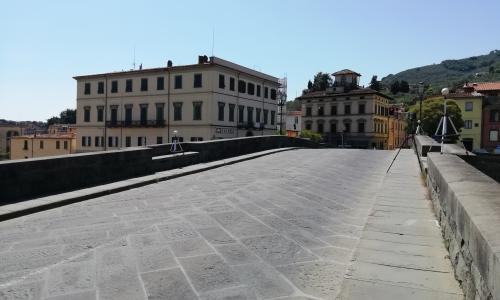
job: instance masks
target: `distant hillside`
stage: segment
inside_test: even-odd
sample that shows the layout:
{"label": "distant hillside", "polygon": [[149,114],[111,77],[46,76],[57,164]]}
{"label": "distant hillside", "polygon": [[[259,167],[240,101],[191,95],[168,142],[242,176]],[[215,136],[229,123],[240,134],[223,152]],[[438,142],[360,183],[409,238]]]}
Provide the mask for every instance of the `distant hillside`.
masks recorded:
{"label": "distant hillside", "polygon": [[391,74],[385,77],[381,81],[385,87],[389,87],[393,82],[402,80],[407,81],[411,85],[422,81],[426,85],[431,86],[434,91],[438,91],[444,87],[448,87],[452,88],[467,82],[475,82],[500,81],[500,50],[495,50],[486,55],[475,56],[467,58],[455,60],[445,60],[438,64],[419,67],[403,71],[396,74]]}

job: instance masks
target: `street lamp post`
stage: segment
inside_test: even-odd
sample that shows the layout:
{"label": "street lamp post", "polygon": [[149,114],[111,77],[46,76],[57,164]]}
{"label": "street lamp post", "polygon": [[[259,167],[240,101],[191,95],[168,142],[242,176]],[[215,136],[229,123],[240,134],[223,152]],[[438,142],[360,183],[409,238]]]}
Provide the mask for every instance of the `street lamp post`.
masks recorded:
{"label": "street lamp post", "polygon": [[417,122],[417,126],[416,135],[418,135],[422,133],[422,106],[423,100],[424,84],[423,82],[419,82],[418,86],[419,98],[419,117]]}

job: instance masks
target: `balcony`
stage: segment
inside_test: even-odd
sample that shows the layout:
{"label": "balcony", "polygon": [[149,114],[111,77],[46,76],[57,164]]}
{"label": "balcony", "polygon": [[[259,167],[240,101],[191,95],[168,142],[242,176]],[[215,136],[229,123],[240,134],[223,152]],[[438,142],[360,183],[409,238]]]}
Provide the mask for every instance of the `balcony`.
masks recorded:
{"label": "balcony", "polygon": [[164,120],[133,120],[129,121],[125,120],[125,121],[120,120],[112,121],[106,121],[106,127],[110,128],[123,127],[130,128],[151,127],[166,127],[166,121]]}

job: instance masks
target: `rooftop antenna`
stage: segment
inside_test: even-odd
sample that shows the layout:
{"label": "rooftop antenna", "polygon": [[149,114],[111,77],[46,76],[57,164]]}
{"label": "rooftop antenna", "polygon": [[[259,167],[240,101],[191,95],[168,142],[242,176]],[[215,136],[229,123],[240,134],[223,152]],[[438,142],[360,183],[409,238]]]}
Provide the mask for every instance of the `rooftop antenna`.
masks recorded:
{"label": "rooftop antenna", "polygon": [[212,47],[211,56],[214,56],[214,45],[215,37],[214,39],[215,35],[215,30],[213,27],[212,36]]}
{"label": "rooftop antenna", "polygon": [[133,53],[133,69],[135,70],[136,65],[135,54],[135,46],[134,44]]}

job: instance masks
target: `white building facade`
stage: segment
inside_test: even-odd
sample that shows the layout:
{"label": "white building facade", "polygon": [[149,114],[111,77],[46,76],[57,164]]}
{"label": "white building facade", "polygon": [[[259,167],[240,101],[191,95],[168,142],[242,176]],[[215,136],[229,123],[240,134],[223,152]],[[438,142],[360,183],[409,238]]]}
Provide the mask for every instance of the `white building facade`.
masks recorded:
{"label": "white building facade", "polygon": [[267,135],[276,133],[276,126],[278,78],[214,57],[209,58],[200,56],[197,64],[180,66],[173,66],[170,62],[167,67],[81,76],[73,77],[77,82],[77,152],[111,150],[121,148],[166,143],[171,141],[175,130],[180,141],[196,141],[256,135]]}

